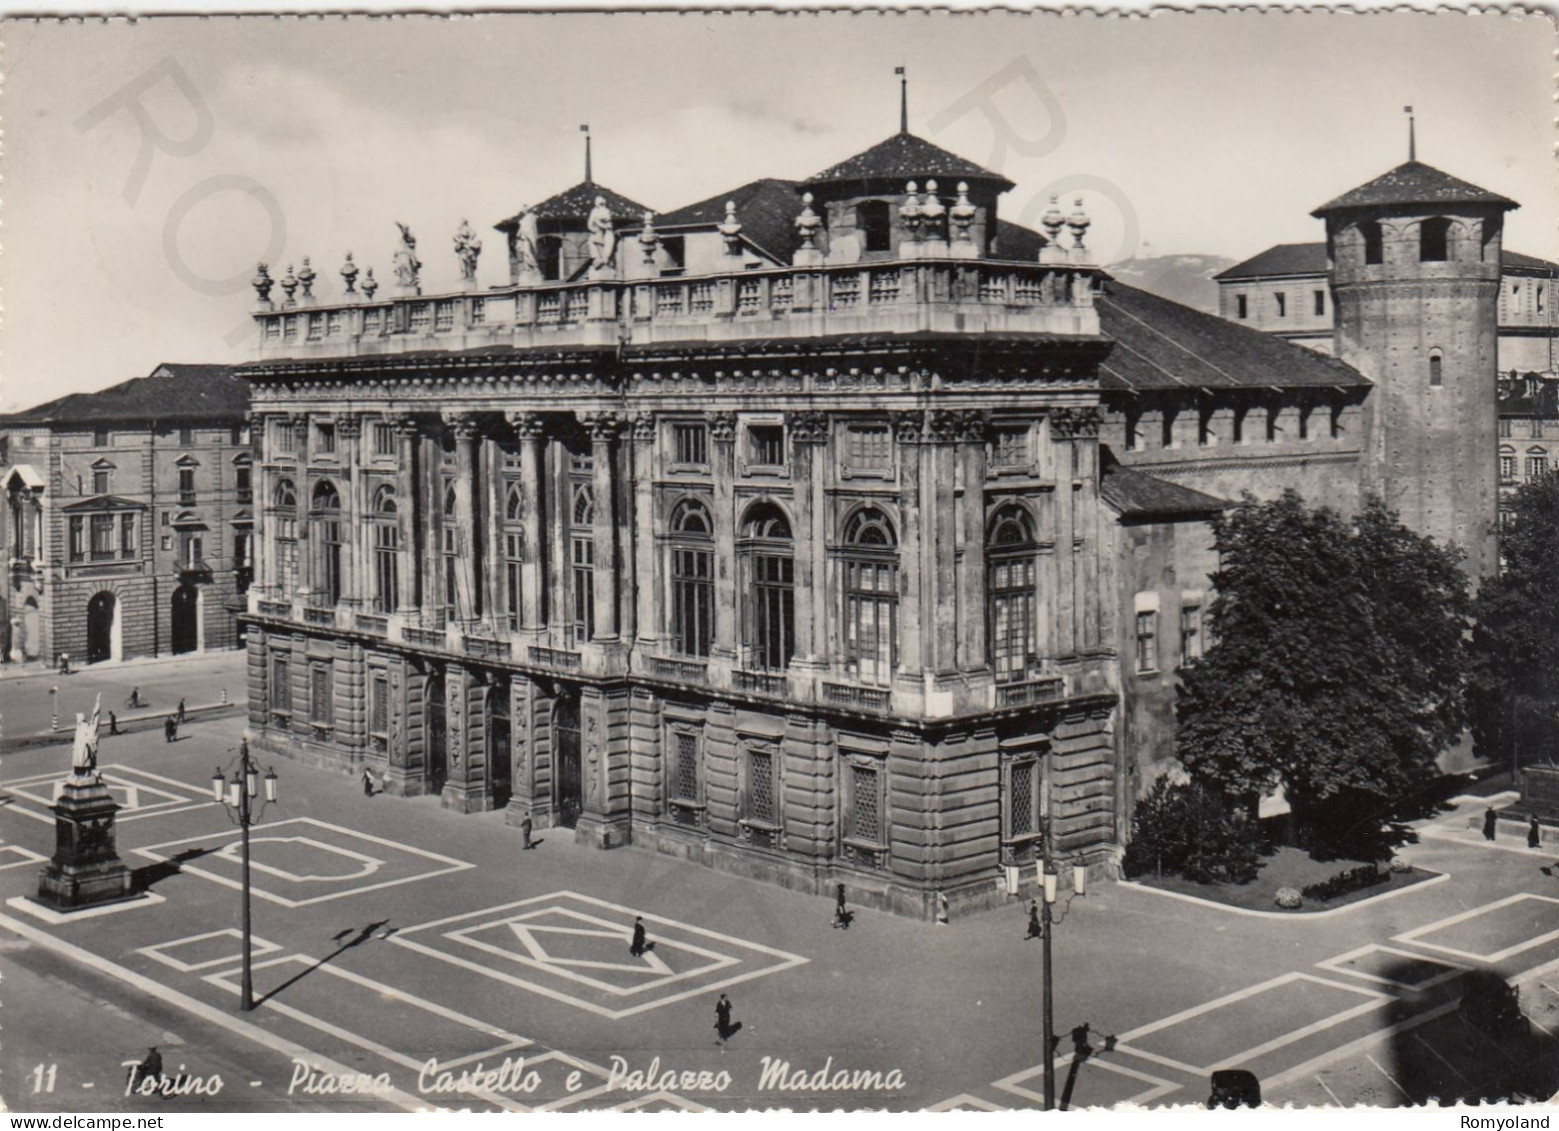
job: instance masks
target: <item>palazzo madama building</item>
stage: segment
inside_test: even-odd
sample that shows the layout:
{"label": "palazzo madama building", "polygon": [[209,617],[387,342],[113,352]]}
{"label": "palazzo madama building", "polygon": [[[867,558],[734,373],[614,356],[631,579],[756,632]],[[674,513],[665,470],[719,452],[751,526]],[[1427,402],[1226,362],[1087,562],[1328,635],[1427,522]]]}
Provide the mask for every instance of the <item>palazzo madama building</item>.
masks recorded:
{"label": "palazzo madama building", "polygon": [[[903,131],[805,182],[763,180],[662,216],[587,180],[497,225],[507,242],[508,284],[478,287],[476,233],[463,224],[455,240],[463,287],[424,295],[416,244],[407,231],[384,280],[347,259],[327,298],[312,268],[255,278],[260,359],[246,367],[259,450],[259,544],[248,618],[250,741],[258,750],[381,775],[391,795],[434,795],[463,812],[501,808],[604,849],[633,844],[814,892],[845,883],[853,899],[923,918],[999,901],[1048,829],[1056,855],[1108,869],[1124,840],[1131,800],[1168,747],[1175,668],[1199,655],[1211,553],[1207,521],[1243,483],[1309,482],[1356,502],[1370,382],[1349,365],[1115,284],[1090,260],[1085,212],[1051,205],[1040,236],[997,218],[1008,180]],[[1200,469],[1220,442],[1218,498],[1175,480],[1176,459]],[[1163,415],[1163,444],[1138,441],[1144,411]],[[1268,423],[1241,429],[1248,400]]]}

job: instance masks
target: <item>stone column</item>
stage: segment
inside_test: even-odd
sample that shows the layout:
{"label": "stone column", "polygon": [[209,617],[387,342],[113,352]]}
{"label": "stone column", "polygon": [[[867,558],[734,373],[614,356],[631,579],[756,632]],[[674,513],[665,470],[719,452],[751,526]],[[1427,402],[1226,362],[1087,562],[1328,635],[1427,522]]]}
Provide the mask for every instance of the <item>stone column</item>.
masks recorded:
{"label": "stone column", "polygon": [[621,422],[615,413],[599,413],[586,417],[585,422],[590,431],[592,450],[592,490],[594,501],[592,532],[594,563],[592,572],[595,627],[594,639],[598,641],[616,641],[619,637],[617,591],[621,564],[618,559],[614,500],[615,480],[613,461],[616,451],[615,441],[621,429]]}
{"label": "stone column", "polygon": [[360,458],[362,421],[359,414],[336,414],[335,418],[343,509],[342,554],[341,571],[342,581],[340,603],[349,608],[362,607],[371,587],[365,575],[367,564],[371,562],[371,549],[364,544],[371,532],[363,518],[372,502],[363,496],[366,489]]}
{"label": "stone column", "polygon": [[484,566],[479,572],[485,621],[496,635],[503,636],[508,633],[508,625],[504,576],[505,551],[502,527],[506,497],[503,451],[498,439],[488,436],[479,443],[477,469],[482,499],[482,541]]}
{"label": "stone column", "polygon": [[[717,583],[715,587],[715,631],[711,649],[712,657],[731,663],[736,660],[738,635],[736,589],[745,580],[737,576],[735,555],[736,523],[733,488],[736,473],[734,447],[737,417],[732,413],[722,412],[709,415],[710,460],[713,489],[713,520],[715,531],[715,558]],[[725,584],[718,583],[723,576]]]}
{"label": "stone column", "polygon": [[309,516],[312,506],[311,486],[307,475],[309,428],[308,417],[304,414],[297,414],[290,419],[293,430],[296,467],[294,481],[297,492],[297,573],[298,591],[306,605],[314,589],[317,572],[312,525]]}
{"label": "stone column", "polygon": [[924,667],[925,645],[922,632],[923,600],[923,582],[922,571],[924,531],[927,516],[922,514],[920,504],[921,479],[919,461],[925,413],[918,411],[894,413],[892,421],[899,465],[900,492],[902,523],[900,554],[900,575],[903,581],[900,615],[900,669],[918,680]]}
{"label": "stone column", "polygon": [[455,432],[456,444],[455,516],[457,528],[456,599],[456,616],[466,627],[480,615],[480,597],[477,589],[479,537],[475,488],[477,472],[478,449],[481,433],[474,413],[445,414],[445,421]]}
{"label": "stone column", "polygon": [[445,666],[446,724],[447,729],[448,775],[441,796],[441,806],[463,812],[483,811],[491,807],[490,777],[486,763],[486,713],[478,706],[483,700],[484,689],[473,672],[462,664],[450,663]]}
{"label": "stone column", "polygon": [[393,421],[397,444],[398,463],[396,477],[397,516],[402,544],[398,565],[398,589],[396,597],[396,612],[405,613],[419,607],[424,560],[420,554],[424,542],[421,519],[425,511],[417,487],[416,467],[419,429],[415,419],[401,416]]}
{"label": "stone column", "polygon": [[1074,542],[1077,535],[1075,497],[1071,484],[1069,442],[1062,442],[1070,427],[1068,410],[1059,410],[1051,415],[1049,426],[1049,441],[1052,446],[1052,455],[1060,465],[1056,469],[1055,549],[1057,588],[1053,617],[1055,625],[1054,646],[1056,656],[1067,657],[1076,655],[1080,646],[1080,604],[1077,579],[1077,564]]}
{"label": "stone column", "polygon": [[567,446],[555,435],[542,443],[544,465],[547,469],[547,497],[550,501],[544,516],[543,536],[550,555],[551,566],[547,592],[548,624],[553,631],[555,643],[562,643],[574,621],[571,603],[571,532],[572,482],[569,474]]}
{"label": "stone column", "polygon": [[928,430],[931,445],[929,479],[925,496],[929,502],[927,512],[929,519],[922,535],[930,540],[929,570],[924,580],[923,594],[934,613],[922,623],[930,628],[931,664],[938,676],[950,675],[958,669],[956,554],[956,515],[954,490],[956,445],[960,431],[959,413],[936,410],[929,415]]}
{"label": "stone column", "polygon": [[[632,477],[635,539],[634,544],[637,606],[636,623],[636,642],[643,648],[653,651],[658,639],[658,612],[663,585],[658,551],[654,535],[657,525],[654,520],[654,459],[656,422],[652,413],[640,413],[632,419],[633,444],[629,471]],[[732,584],[727,576],[726,585]]]}
{"label": "stone column", "polygon": [[[1077,645],[1082,650],[1098,650],[1104,639],[1101,615],[1099,569],[1102,547],[1100,543],[1096,461],[1100,413],[1095,407],[1059,411],[1052,416],[1055,435],[1064,440],[1061,473],[1057,476],[1061,486],[1073,499],[1074,539],[1083,539],[1083,550],[1074,567],[1080,623]],[[1077,459],[1077,474],[1072,473],[1074,451]]]}
{"label": "stone column", "polygon": [[794,541],[795,651],[797,659],[808,665],[820,665],[823,635],[819,613],[826,582],[816,554],[818,534],[815,507],[819,505],[827,479],[829,424],[827,414],[820,412],[796,412],[787,416],[787,433],[792,446],[796,520],[792,532]]}
{"label": "stone column", "polygon": [[511,412],[507,417],[521,440],[521,488],[523,511],[522,606],[521,629],[536,631],[544,625],[543,567],[544,533],[542,522],[545,485],[544,466],[545,435],[542,418],[534,412]]}
{"label": "stone column", "polygon": [[964,671],[980,671],[986,667],[985,572],[984,558],[985,536],[985,491],[987,422],[983,412],[967,411],[960,414],[959,458],[962,466],[963,492],[961,518],[963,551],[959,560],[960,664]]}

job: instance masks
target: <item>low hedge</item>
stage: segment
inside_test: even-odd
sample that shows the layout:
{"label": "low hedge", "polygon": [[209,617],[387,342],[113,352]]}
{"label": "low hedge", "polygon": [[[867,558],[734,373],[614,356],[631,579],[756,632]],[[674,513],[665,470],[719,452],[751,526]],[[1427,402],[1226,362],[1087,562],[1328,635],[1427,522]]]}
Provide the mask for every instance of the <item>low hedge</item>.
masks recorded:
{"label": "low hedge", "polygon": [[1302,896],[1307,899],[1322,902],[1390,881],[1390,873],[1379,869],[1375,864],[1366,864],[1345,870],[1323,881],[1302,888]]}

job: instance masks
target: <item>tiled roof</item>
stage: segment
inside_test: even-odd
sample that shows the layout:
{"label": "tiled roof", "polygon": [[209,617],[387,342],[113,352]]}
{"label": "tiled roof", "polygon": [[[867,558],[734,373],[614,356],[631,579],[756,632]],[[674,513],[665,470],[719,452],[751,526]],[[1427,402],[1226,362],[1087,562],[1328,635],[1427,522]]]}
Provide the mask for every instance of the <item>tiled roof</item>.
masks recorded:
{"label": "tiled roof", "polygon": [[[540,220],[555,219],[576,219],[583,221],[592,209],[597,196],[604,198],[606,206],[615,219],[640,221],[647,207],[588,179],[531,207]],[[516,228],[523,213],[519,213],[496,224],[495,229],[506,232]]]}
{"label": "tiled roof", "polygon": [[1095,301],[1103,333],[1116,342],[1099,369],[1104,390],[1148,391],[1169,389],[1369,386],[1369,382],[1353,368],[1336,359],[1287,342],[1274,335],[1247,327],[1107,279]]}
{"label": "tiled roof", "polygon": [[1120,464],[1106,453],[1101,471],[1100,494],[1103,500],[1122,517],[1140,521],[1155,518],[1186,518],[1211,517],[1230,505],[1227,501]]}
{"label": "tiled roof", "polygon": [[1421,162],[1414,160],[1405,163],[1315,209],[1311,215],[1320,217],[1330,212],[1349,208],[1417,204],[1481,204],[1509,208],[1519,207],[1517,203],[1505,197],[1452,176]]}
{"label": "tiled roof", "polygon": [[782,264],[788,264],[797,242],[794,221],[801,208],[796,181],[765,178],[655,217],[656,230],[718,225],[724,221],[726,201],[733,201],[737,207],[737,217],[742,226],[742,237],[759,250]]}
{"label": "tiled roof", "polygon": [[[1328,272],[1326,244],[1322,242],[1275,245],[1242,262],[1237,264],[1213,277],[1219,280],[1237,280],[1269,277],[1310,275],[1323,276]],[[1559,272],[1559,264],[1554,263],[1507,249],[1501,249],[1501,266],[1506,269]]]}
{"label": "tiled roof", "polygon": [[1221,280],[1300,275],[1326,275],[1329,269],[1325,241],[1310,243],[1278,244],[1215,275],[1214,279]]}
{"label": "tiled roof", "polygon": [[946,181],[938,187],[950,191],[959,179],[993,181],[1007,189],[1013,187],[1013,181],[907,132],[900,132],[862,152],[821,172],[803,183],[808,186],[836,182],[883,180],[900,181],[912,179],[940,178]]}
{"label": "tiled roof", "polygon": [[201,364],[163,364],[149,376],[127,381],[94,393],[71,394],[19,412],[0,417],[0,426],[35,424],[67,424],[106,421],[151,421],[168,422],[184,420],[241,419],[247,414],[251,386],[238,376],[236,367]]}
{"label": "tiled roof", "polygon": [[1559,419],[1559,381],[1551,378],[1545,380],[1536,374],[1525,374],[1509,380],[1501,378],[1497,403],[1499,414],[1503,416],[1540,417],[1546,419]]}
{"label": "tiled roof", "polygon": [[1025,227],[998,218],[997,223],[995,257],[1004,260],[1037,260],[1040,249],[1048,244],[1046,237]]}

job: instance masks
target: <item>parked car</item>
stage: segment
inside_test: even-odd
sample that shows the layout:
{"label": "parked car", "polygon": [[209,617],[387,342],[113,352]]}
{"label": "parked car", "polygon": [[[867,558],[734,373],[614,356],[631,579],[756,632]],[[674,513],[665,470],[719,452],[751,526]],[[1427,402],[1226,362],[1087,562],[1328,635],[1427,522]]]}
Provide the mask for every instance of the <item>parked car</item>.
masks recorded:
{"label": "parked car", "polygon": [[1229,1069],[1213,1072],[1210,1080],[1211,1091],[1206,1107],[1212,1109],[1220,1108],[1235,1109],[1243,1106],[1254,1108],[1261,1106],[1261,1089],[1257,1077],[1249,1070]]}

